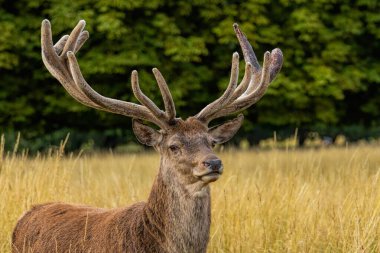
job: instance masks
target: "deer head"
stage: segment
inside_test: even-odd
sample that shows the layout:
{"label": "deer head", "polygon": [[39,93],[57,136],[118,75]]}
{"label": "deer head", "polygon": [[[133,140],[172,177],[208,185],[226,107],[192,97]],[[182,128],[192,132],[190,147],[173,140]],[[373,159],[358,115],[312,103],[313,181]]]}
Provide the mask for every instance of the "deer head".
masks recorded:
{"label": "deer head", "polygon": [[[50,72],[63,86],[69,94],[82,104],[93,108],[127,116],[133,118],[133,130],[138,140],[145,145],[152,146],[161,153],[161,172],[164,178],[174,179],[192,191],[197,192],[205,186],[219,178],[223,171],[222,163],[213,151],[213,146],[227,141],[234,136],[242,124],[243,118],[241,114],[236,118],[218,126],[212,127],[208,126],[211,120],[239,112],[253,105],[263,96],[269,85],[281,68],[283,59],[280,48],[264,54],[263,67],[260,66],[250,44],[239,28],[237,24],[233,25],[236,34],[243,52],[245,63],[245,75],[238,86],[239,55],[235,52],[232,57],[231,77],[227,89],[218,99],[208,105],[197,114],[185,120],[176,117],[176,112],[173,100],[167,84],[158,69],[154,68],[153,72],[164,102],[164,111],[157,107],[140,89],[137,70],[132,71],[131,80],[133,93],[141,105],[109,98],[101,95],[91,88],[82,75],[75,55],[89,37],[88,32],[84,30],[85,21],[80,21],[70,35],[65,35],[53,46],[50,23],[45,19],[42,24],[42,56],[44,64]],[[155,129],[142,122],[147,121],[159,126],[160,130]]]}

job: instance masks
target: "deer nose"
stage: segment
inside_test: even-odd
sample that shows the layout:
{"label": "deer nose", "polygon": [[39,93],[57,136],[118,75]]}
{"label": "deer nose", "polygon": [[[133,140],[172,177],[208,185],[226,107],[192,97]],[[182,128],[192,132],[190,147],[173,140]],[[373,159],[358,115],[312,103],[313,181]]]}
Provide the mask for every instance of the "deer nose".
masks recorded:
{"label": "deer nose", "polygon": [[207,168],[211,169],[214,172],[220,172],[218,173],[222,172],[223,167],[222,166],[222,161],[218,159],[208,159],[210,160],[205,160],[203,163],[203,165]]}

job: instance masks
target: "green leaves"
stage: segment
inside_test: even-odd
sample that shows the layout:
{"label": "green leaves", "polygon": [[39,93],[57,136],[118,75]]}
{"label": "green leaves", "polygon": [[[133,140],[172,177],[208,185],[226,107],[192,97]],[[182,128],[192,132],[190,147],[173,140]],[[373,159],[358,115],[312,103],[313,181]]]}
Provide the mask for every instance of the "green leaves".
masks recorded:
{"label": "green leaves", "polygon": [[[380,124],[380,66],[377,56],[380,48],[380,25],[379,2],[374,0],[340,1],[333,0],[297,1],[284,0],[210,1],[161,1],[157,0],[95,1],[86,0],[70,1],[64,0],[34,1],[0,1],[0,128],[21,130],[26,137],[59,130],[64,127],[78,129],[85,126],[96,130],[114,128],[116,123],[128,121],[119,116],[97,112],[81,105],[68,96],[58,82],[47,73],[40,59],[40,23],[44,17],[52,20],[54,42],[71,31],[79,19],[85,19],[91,36],[77,56],[83,73],[90,84],[102,94],[135,102],[129,85],[131,71],[136,68],[140,73],[142,89],[158,104],[162,105],[161,100],[151,69],[158,66],[169,83],[177,108],[178,114],[184,117],[194,114],[223,92],[228,82],[232,52],[241,52],[231,24],[238,22],[253,46],[260,63],[265,51],[278,47],[284,52],[284,65],[280,74],[259,103],[246,111],[246,129],[252,129],[253,123],[280,128],[306,126],[312,128],[316,125],[335,126],[360,122],[366,126]],[[47,124],[58,117],[66,119],[56,124]]]}

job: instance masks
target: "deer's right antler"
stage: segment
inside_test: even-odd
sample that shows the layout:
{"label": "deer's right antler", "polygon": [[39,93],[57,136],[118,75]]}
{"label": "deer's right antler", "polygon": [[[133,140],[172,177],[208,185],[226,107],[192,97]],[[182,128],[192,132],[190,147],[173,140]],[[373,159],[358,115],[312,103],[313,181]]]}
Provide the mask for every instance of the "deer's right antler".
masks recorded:
{"label": "deer's right antler", "polygon": [[81,72],[75,55],[83,45],[89,36],[88,32],[84,30],[85,25],[85,21],[81,20],[73,30],[70,35],[65,35],[53,46],[51,26],[48,20],[42,21],[41,34],[42,58],[45,65],[49,71],[62,85],[71,96],[84,105],[98,109],[135,118],[149,121],[164,129],[171,125],[175,120],[176,113],[174,103],[171,94],[165,81],[158,69],[154,68],[153,72],[163,98],[165,108],[165,112],[159,109],[141,90],[139,86],[138,75],[137,71],[133,71],[131,79],[133,92],[142,105],[110,98],[101,95],[91,88],[91,87],[85,80]]}

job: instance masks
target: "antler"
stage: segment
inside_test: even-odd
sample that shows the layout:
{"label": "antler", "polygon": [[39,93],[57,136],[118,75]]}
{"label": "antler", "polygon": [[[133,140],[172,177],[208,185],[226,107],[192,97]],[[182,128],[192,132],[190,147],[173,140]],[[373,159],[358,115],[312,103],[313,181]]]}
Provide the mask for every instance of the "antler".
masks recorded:
{"label": "antler", "polygon": [[237,52],[233,54],[230,82],[226,90],[220,98],[208,105],[195,116],[197,118],[201,121],[207,124],[214,119],[232,114],[245,109],[256,103],[264,94],[272,80],[273,80],[282,67],[283,59],[282,51],[278,48],[274,49],[271,53],[267,51],[264,55],[263,67],[261,67],[252,48],[245,35],[241,31],[238,25],[234,24],[233,26],[243,52],[245,62],[246,62],[245,74],[241,83],[236,87],[238,77],[239,57]]}
{"label": "antler", "polygon": [[51,27],[49,20],[43,20],[41,28],[41,35],[42,57],[44,63],[49,71],[62,85],[71,96],[84,105],[98,109],[135,118],[149,121],[164,129],[175,122],[176,111],[172,97],[168,87],[164,79],[158,69],[153,68],[153,73],[157,81],[165,106],[165,112],[159,109],[141,90],[139,86],[138,75],[137,71],[133,70],[131,80],[133,92],[142,105],[110,98],[101,95],[91,88],[91,87],[85,80],[81,72],[75,55],[83,45],[89,36],[88,32],[84,30],[85,25],[85,21],[81,20],[73,30],[70,35],[65,35],[53,46]]}

